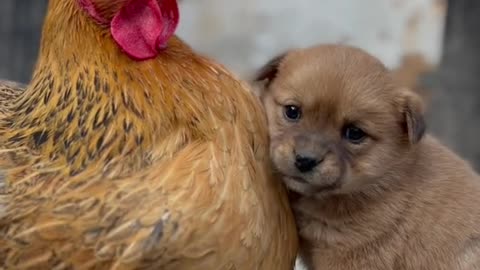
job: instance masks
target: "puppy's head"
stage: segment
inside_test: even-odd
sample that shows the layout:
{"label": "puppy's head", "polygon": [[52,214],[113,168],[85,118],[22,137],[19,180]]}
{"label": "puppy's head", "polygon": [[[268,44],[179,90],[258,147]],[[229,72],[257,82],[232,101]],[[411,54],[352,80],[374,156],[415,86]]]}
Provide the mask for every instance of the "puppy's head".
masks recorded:
{"label": "puppy's head", "polygon": [[396,87],[388,71],[380,61],[360,49],[345,46],[323,45],[303,50],[295,50],[274,58],[259,71],[255,79],[256,84],[261,84],[259,94],[267,112],[271,142],[271,152],[274,165],[283,176],[286,183],[289,188],[304,195],[320,195],[336,193],[349,193],[359,190],[367,184],[381,181],[382,177],[391,173],[403,162],[412,148],[422,139],[425,129],[423,114],[423,104],[419,96],[407,89]]}

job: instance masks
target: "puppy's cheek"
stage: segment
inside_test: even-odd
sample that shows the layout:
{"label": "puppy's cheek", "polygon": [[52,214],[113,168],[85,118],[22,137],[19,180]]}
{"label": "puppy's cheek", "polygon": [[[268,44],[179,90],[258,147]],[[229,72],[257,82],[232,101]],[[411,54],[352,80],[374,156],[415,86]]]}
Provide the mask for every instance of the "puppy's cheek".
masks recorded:
{"label": "puppy's cheek", "polygon": [[286,174],[290,174],[290,170],[292,170],[292,165],[291,167],[293,156],[293,141],[287,138],[283,139],[276,137],[278,138],[272,138],[271,142],[270,151],[271,157],[274,164],[277,169],[281,172]]}
{"label": "puppy's cheek", "polygon": [[393,152],[389,148],[385,147],[378,147],[369,154],[367,159],[365,159],[364,165],[365,169],[365,173],[369,176],[377,178],[384,175],[390,166],[395,162],[397,153]]}
{"label": "puppy's cheek", "polygon": [[342,194],[348,194],[358,190],[358,181],[352,173],[351,167],[347,166],[342,177],[341,187],[337,193]]}
{"label": "puppy's cheek", "polygon": [[393,162],[392,159],[395,159],[395,154],[388,151],[384,148],[379,148],[377,149],[373,149],[367,154],[363,156],[359,157],[354,160],[352,165],[351,172],[352,176],[356,179],[355,183],[358,187],[369,184],[375,179],[381,178],[388,170],[389,166]]}
{"label": "puppy's cheek", "polygon": [[352,165],[350,173],[351,175],[351,182],[348,189],[354,190],[358,189],[363,185],[368,184],[369,179],[376,179],[375,174],[376,175],[381,166],[381,161],[379,165],[378,163],[371,159],[364,160],[358,160]]}
{"label": "puppy's cheek", "polygon": [[311,179],[312,183],[318,185],[327,185],[336,184],[341,185],[344,180],[344,176],[346,168],[345,162],[338,157],[333,155],[326,158],[325,159],[312,176]]}

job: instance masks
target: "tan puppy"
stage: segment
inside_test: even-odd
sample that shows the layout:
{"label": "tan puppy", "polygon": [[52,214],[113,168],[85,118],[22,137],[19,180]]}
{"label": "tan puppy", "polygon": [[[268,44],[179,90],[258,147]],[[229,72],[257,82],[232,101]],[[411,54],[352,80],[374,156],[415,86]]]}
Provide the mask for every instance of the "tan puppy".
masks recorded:
{"label": "tan puppy", "polygon": [[423,270],[480,269],[480,179],[468,164],[430,136],[424,134],[423,102],[414,92],[396,86],[388,71],[380,61],[360,49],[343,46],[324,45],[303,50],[295,50],[271,60],[258,74],[256,81],[265,83],[259,92],[268,116],[271,138],[271,152],[273,161],[293,195],[292,201],[302,242],[301,255],[310,269],[353,270],[357,269],[376,270],[400,269]]}

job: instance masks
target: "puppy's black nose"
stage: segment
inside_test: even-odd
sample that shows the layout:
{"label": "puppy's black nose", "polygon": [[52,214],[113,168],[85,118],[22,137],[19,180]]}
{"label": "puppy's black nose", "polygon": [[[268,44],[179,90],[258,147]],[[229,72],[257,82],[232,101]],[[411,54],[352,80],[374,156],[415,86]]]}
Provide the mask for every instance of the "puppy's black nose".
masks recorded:
{"label": "puppy's black nose", "polygon": [[308,172],[314,169],[320,162],[320,161],[314,158],[297,155],[296,158],[295,165],[299,171],[303,173]]}

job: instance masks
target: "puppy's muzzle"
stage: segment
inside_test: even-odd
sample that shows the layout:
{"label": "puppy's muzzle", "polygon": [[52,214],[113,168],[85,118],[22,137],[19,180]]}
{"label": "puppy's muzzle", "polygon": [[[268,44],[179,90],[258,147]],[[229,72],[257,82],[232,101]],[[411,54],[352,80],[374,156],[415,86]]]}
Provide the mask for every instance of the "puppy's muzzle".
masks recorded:
{"label": "puppy's muzzle", "polygon": [[311,171],[320,164],[322,160],[318,160],[317,158],[307,156],[297,155],[296,156],[295,165],[298,170],[302,173],[306,173]]}
{"label": "puppy's muzzle", "polygon": [[318,136],[309,136],[301,135],[295,137],[296,144],[295,147],[295,166],[300,173],[306,173],[310,172],[320,165],[323,161],[325,157],[330,151],[330,144],[323,140]]}

